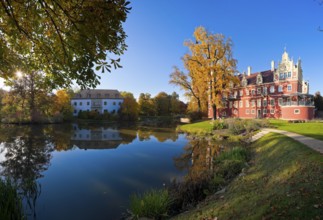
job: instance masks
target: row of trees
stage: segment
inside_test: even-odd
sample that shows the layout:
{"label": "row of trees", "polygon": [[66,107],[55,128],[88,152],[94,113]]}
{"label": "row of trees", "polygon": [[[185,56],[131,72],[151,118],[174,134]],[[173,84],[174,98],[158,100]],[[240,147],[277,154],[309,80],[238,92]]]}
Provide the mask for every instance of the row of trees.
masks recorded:
{"label": "row of trees", "polygon": [[124,101],[121,107],[121,111],[120,118],[127,120],[136,120],[140,116],[168,116],[182,114],[186,114],[186,104],[179,100],[179,96],[175,91],[170,95],[164,92],[158,93],[155,97],[151,97],[151,94],[147,93],[141,93],[137,102],[132,93],[128,92],[121,92],[121,94],[124,98]]}

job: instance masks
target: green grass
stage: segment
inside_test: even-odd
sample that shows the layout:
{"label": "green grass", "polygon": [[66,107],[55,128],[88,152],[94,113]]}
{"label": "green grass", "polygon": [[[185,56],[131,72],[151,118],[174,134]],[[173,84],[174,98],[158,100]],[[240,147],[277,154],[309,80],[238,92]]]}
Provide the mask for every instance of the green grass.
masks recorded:
{"label": "green grass", "polygon": [[9,220],[13,219],[17,220],[21,219],[25,219],[24,213],[23,212],[22,203],[20,198],[17,192],[17,188],[16,187],[10,180],[2,180],[0,177],[0,219],[3,220]]}
{"label": "green grass", "polygon": [[254,155],[251,163],[251,167],[246,170],[245,176],[238,177],[229,185],[226,192],[220,195],[214,196],[200,205],[198,208],[174,218],[176,219],[212,219],[216,217],[223,219],[320,219],[323,215],[323,204],[322,200],[323,190],[323,156],[317,153],[300,143],[280,134],[276,134],[270,133],[251,145],[251,148]]}
{"label": "green grass", "polygon": [[182,125],[179,128],[181,131],[189,133],[211,133],[213,129],[212,121],[208,120],[206,121],[204,121],[190,124]]}
{"label": "green grass", "polygon": [[311,137],[316,139],[323,140],[323,123],[316,122],[296,123],[288,123],[287,121],[279,120],[270,120],[270,124],[280,130],[284,130],[300,134],[302,135]]}
{"label": "green grass", "polygon": [[130,209],[132,216],[130,216],[134,219],[138,219],[144,217],[156,219],[162,219],[167,217],[168,215],[168,210],[171,204],[171,200],[168,192],[165,188],[160,190],[152,190],[148,191],[141,195],[135,194],[130,197]]}

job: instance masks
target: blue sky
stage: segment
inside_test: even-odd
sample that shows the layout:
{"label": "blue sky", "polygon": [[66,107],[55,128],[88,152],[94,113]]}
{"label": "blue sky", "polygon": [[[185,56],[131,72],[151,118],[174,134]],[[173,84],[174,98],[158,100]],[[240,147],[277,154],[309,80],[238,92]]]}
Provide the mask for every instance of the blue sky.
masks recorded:
{"label": "blue sky", "polygon": [[323,4],[321,7],[318,1],[310,0],[203,0],[137,0],[131,2],[132,9],[124,26],[127,36],[128,49],[121,58],[123,68],[102,76],[100,88],[112,88],[124,91],[131,91],[137,98],[141,92],[147,92],[154,96],[161,91],[169,93],[174,91],[183,94],[178,88],[168,84],[170,74],[174,65],[183,68],[181,58],[188,50],[183,44],[184,40],[193,38],[194,29],[199,26],[205,26],[209,32],[220,33],[232,39],[234,44],[233,51],[234,58],[238,60],[238,71],[247,71],[247,66],[251,66],[253,72],[270,69],[271,60],[279,61],[286,45],[288,54],[296,61],[300,56],[302,60],[304,79],[310,81],[310,93],[323,92],[323,32],[318,31],[319,26],[323,27]]}
{"label": "blue sky", "polygon": [[132,92],[137,97],[144,91],[154,96],[161,91],[169,93],[175,91],[180,94],[184,93],[168,83],[173,66],[177,66],[184,70],[181,58],[188,50],[183,44],[184,40],[193,39],[193,33],[196,27],[203,26],[209,31],[215,33],[221,33],[231,38],[234,44],[233,49],[234,58],[238,60],[238,71],[246,71],[248,66],[252,66],[252,72],[262,71],[270,69],[271,60],[279,61],[286,45],[288,54],[296,60],[301,56],[302,62],[304,79],[310,81],[310,93],[314,94],[317,90],[323,92],[323,32],[318,31],[319,26],[323,27],[323,6],[314,0],[204,0],[130,0],[132,9],[124,26],[127,36],[128,49],[121,58],[122,68],[102,75],[101,84],[96,88],[113,89]]}

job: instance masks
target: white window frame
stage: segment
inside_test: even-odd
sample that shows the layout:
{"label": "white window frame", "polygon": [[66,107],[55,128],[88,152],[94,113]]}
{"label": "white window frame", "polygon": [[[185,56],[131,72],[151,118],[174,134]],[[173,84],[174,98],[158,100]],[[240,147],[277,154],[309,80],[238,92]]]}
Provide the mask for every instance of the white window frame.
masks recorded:
{"label": "white window frame", "polygon": [[236,108],[233,112],[234,114],[238,114],[238,112]]}
{"label": "white window frame", "polygon": [[240,92],[240,96],[243,96],[243,90],[238,91]]}
{"label": "white window frame", "polygon": [[270,93],[275,93],[275,86],[270,86]]}
{"label": "white window frame", "polygon": [[278,105],[281,106],[282,106],[283,102],[283,98],[278,98]]}
{"label": "white window frame", "polygon": [[294,109],[294,114],[300,114],[300,109]]}
{"label": "white window frame", "polygon": [[267,100],[264,99],[263,102],[263,106],[266,107],[267,105]]}
{"label": "white window frame", "polygon": [[275,112],[275,110],[274,109],[270,109],[270,114],[274,114]]}
{"label": "white window frame", "polygon": [[255,114],[255,110],[253,108],[251,111],[251,114]]}
{"label": "white window frame", "polygon": [[[270,106],[275,106],[275,99],[270,99]],[[272,103],[273,101],[273,105]]]}
{"label": "white window frame", "polygon": [[254,107],[255,107],[256,103],[255,104],[255,100],[252,100],[251,102],[251,106]]}
{"label": "white window frame", "polygon": [[246,95],[249,96],[249,89],[246,89]]}
{"label": "white window frame", "polygon": [[255,89],[252,89],[251,92],[252,95],[255,95],[256,94]]}
{"label": "white window frame", "polygon": [[278,92],[283,92],[283,87],[284,86],[280,85],[278,87]]}
{"label": "white window frame", "polygon": [[267,109],[263,109],[263,115],[267,114]]}
{"label": "white window frame", "polygon": [[243,100],[239,101],[239,108],[242,108],[243,106],[243,101],[241,101]]}
{"label": "white window frame", "polygon": [[287,86],[287,90],[288,92],[292,91],[292,85],[290,84],[288,85]]}
{"label": "white window frame", "polygon": [[250,110],[248,109],[246,109],[246,114],[250,114]]}
{"label": "white window frame", "polygon": [[263,87],[263,94],[265,95],[269,94],[268,93],[267,87]]}
{"label": "white window frame", "polygon": [[262,105],[261,100],[261,99],[257,99],[257,107],[261,107],[261,103]]}
{"label": "white window frame", "polygon": [[261,88],[257,88],[257,94],[261,94]]}

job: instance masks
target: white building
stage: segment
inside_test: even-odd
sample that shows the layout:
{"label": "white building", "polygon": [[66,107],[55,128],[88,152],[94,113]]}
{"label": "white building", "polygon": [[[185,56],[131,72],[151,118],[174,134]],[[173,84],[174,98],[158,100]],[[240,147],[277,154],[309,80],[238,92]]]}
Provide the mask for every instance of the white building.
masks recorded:
{"label": "white building", "polygon": [[72,104],[74,110],[73,113],[74,116],[77,116],[80,111],[97,111],[102,114],[105,112],[110,112],[108,113],[116,114],[120,108],[121,104],[123,103],[123,99],[121,95],[118,90],[111,90],[93,89],[89,89],[87,90],[83,90],[76,94],[71,100],[71,106]]}

